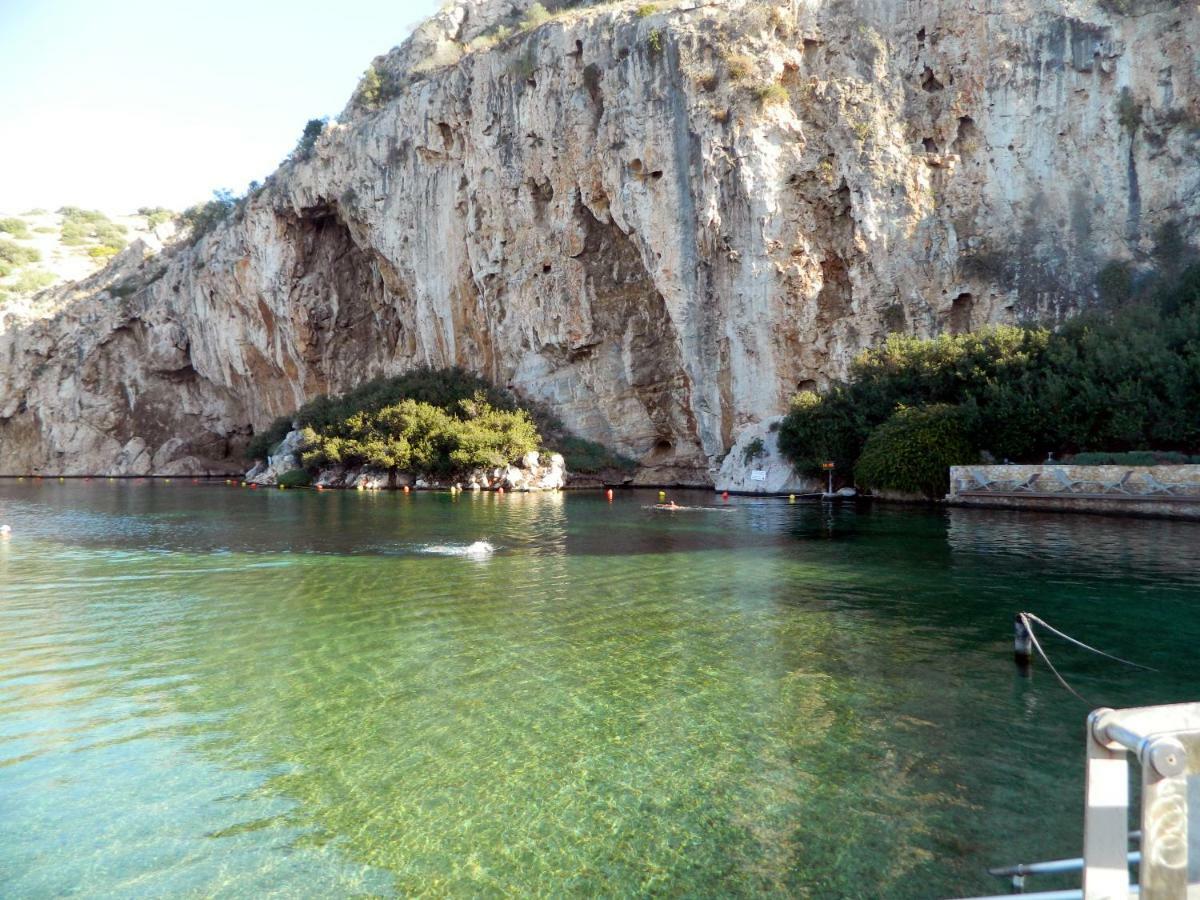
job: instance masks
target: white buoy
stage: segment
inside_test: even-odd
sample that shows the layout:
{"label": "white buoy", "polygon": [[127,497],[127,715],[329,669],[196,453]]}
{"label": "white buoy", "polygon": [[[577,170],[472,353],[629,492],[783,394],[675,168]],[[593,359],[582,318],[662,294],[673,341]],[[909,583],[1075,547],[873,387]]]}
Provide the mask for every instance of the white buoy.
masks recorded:
{"label": "white buoy", "polygon": [[8,537],[11,533],[11,528],[8,524],[0,525],[0,537]]}

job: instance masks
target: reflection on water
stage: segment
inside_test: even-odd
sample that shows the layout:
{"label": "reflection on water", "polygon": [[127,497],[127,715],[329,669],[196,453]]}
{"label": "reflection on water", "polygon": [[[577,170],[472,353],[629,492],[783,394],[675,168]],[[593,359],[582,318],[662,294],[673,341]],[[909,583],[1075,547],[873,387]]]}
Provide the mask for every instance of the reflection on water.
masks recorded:
{"label": "reflection on water", "polygon": [[[0,483],[0,517],[15,533],[0,549],[0,895],[263,895],[637,893],[924,897],[996,890],[985,865],[1079,852],[1084,707],[1039,670],[1026,680],[1011,671],[1011,613],[1025,607],[1074,634],[1163,671],[1132,672],[1051,644],[1057,662],[1086,695],[1113,706],[1195,699],[1200,578],[1191,560],[1196,525],[1018,513],[836,507],[748,499],[729,503],[732,511],[681,515],[652,510],[653,494],[527,496],[255,492],[219,487]],[[477,558],[421,550],[467,548],[482,540],[497,550]],[[712,504],[711,494],[678,492],[679,503]]]}

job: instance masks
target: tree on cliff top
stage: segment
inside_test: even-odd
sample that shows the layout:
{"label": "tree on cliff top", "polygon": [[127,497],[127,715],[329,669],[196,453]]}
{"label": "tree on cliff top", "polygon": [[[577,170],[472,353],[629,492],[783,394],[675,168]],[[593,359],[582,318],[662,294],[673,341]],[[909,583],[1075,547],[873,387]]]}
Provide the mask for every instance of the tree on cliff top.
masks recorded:
{"label": "tree on cliff top", "polygon": [[316,142],[323,132],[328,121],[328,117],[310,119],[306,124],[301,137],[289,157],[292,160],[305,160],[311,157]]}

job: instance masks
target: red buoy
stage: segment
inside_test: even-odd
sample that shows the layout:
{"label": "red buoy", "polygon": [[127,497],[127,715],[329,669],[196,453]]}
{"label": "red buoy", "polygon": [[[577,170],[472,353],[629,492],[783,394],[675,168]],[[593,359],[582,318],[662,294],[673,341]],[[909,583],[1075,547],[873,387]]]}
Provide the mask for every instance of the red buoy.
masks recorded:
{"label": "red buoy", "polygon": [[609,502],[612,502],[614,497],[614,491],[610,488],[606,490],[606,497]]}
{"label": "red buoy", "polygon": [[724,491],[722,494],[722,498],[724,501],[728,501],[730,496],[728,491]]}

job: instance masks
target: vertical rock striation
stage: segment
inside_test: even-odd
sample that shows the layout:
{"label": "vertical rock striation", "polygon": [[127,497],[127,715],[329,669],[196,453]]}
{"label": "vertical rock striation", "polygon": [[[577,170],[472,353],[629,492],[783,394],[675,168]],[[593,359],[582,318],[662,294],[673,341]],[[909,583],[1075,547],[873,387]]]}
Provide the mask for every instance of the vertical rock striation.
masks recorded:
{"label": "vertical rock striation", "polygon": [[468,0],[435,15],[402,47],[375,61],[385,103],[371,110],[360,96],[318,142],[311,159],[285,164],[220,227],[196,242],[144,259],[135,247],[111,270],[62,292],[54,318],[0,321],[0,472],[178,472],[231,469],[251,432],[313,396],[417,365],[464,365],[555,409],[571,429],[641,460],[643,480],[705,483],[740,427],[779,413],[795,390],[840,377],[855,354],[894,331],[926,335],[1027,318],[1061,318],[1094,298],[1097,271],[1110,264],[1152,265],[1165,246],[1194,239],[1200,219],[1200,18],[1193,4],[1110,0],[938,0],[921,4],[871,0],[665,2],[647,16],[627,4],[585,4],[489,45],[524,4]]}

